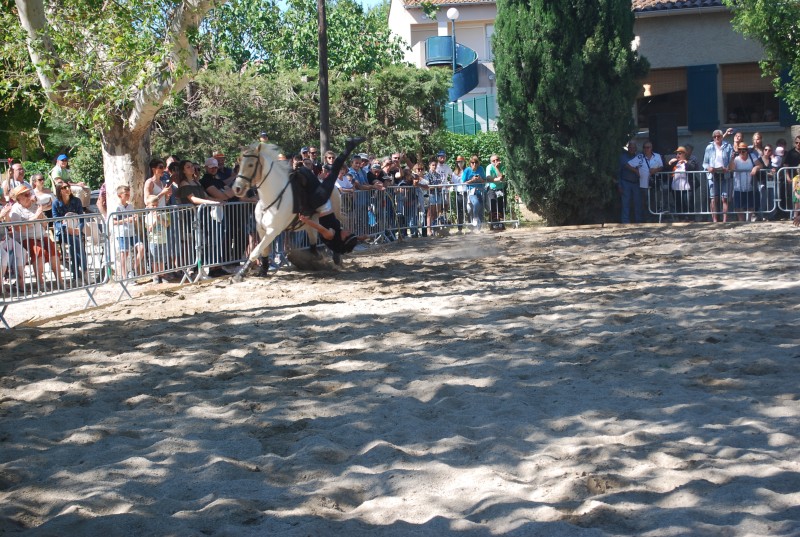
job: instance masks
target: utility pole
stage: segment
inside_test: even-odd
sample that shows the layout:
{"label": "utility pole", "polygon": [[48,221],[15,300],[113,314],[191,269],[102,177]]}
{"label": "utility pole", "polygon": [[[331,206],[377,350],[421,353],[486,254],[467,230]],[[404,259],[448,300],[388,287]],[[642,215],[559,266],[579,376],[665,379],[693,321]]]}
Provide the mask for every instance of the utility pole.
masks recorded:
{"label": "utility pole", "polygon": [[320,110],[319,114],[320,130],[320,156],[330,149],[329,100],[328,73],[327,28],[325,0],[317,0],[318,16],[318,37],[319,71],[319,98]]}

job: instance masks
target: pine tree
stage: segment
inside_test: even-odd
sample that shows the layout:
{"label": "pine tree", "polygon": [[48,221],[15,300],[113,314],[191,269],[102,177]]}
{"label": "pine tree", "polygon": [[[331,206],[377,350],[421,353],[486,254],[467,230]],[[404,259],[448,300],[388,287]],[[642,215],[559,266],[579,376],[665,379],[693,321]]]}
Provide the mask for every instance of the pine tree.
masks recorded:
{"label": "pine tree", "polygon": [[616,162],[621,149],[633,131],[632,105],[637,91],[636,80],[646,73],[648,63],[632,50],[633,18],[630,0],[498,0],[498,13],[493,43],[500,111],[500,133],[506,147],[508,172],[530,208],[540,214],[551,225],[576,224],[602,221],[605,208],[615,199]]}

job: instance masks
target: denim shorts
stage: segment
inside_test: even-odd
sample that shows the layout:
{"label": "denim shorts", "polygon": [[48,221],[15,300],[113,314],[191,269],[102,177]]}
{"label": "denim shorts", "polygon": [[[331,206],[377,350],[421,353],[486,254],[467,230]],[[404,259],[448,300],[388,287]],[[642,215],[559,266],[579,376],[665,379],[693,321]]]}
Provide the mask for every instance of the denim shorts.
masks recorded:
{"label": "denim shorts", "polygon": [[[711,197],[719,195],[720,198],[725,199],[729,198],[729,186],[730,180],[727,178],[721,178],[719,179],[715,178],[709,181],[709,193]],[[719,193],[717,193],[717,184],[719,184]]]}
{"label": "denim shorts", "polygon": [[118,246],[118,252],[126,252],[130,250],[135,244],[139,242],[137,237],[128,237],[122,236],[117,238]]}

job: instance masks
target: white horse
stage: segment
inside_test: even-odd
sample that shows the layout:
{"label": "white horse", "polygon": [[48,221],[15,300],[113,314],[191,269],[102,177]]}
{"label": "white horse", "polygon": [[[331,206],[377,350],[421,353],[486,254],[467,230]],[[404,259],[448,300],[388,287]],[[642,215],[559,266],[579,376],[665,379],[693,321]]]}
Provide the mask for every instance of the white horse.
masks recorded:
{"label": "white horse", "polygon": [[[310,244],[315,246],[317,242],[317,232],[308,226],[303,226],[296,218],[295,200],[290,177],[292,173],[290,160],[278,160],[278,147],[272,144],[259,143],[244,148],[241,159],[239,172],[233,184],[233,192],[240,197],[244,196],[251,187],[257,189],[259,197],[255,210],[255,217],[258,234],[261,240],[251,253],[247,261],[234,277],[234,281],[242,281],[245,274],[256,262],[259,257],[265,257],[269,252],[269,246],[279,234],[290,227],[294,230],[304,229],[309,236]],[[335,188],[335,192],[331,197],[334,209],[338,214],[341,201]]]}

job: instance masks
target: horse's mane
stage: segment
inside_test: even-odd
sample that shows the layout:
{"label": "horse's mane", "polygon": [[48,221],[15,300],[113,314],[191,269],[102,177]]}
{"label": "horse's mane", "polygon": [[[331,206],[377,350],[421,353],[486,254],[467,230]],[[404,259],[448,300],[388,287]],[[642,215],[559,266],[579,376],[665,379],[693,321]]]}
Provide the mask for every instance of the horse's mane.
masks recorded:
{"label": "horse's mane", "polygon": [[242,148],[242,156],[258,156],[259,154],[267,159],[267,168],[271,164],[277,169],[283,172],[283,177],[288,179],[288,176],[291,171],[291,160],[278,160],[280,149],[277,145],[269,143],[255,143]]}
{"label": "horse's mane", "polygon": [[277,145],[269,143],[255,143],[242,147],[242,154],[248,156],[257,156],[259,153],[272,160],[277,162],[280,149]]}

